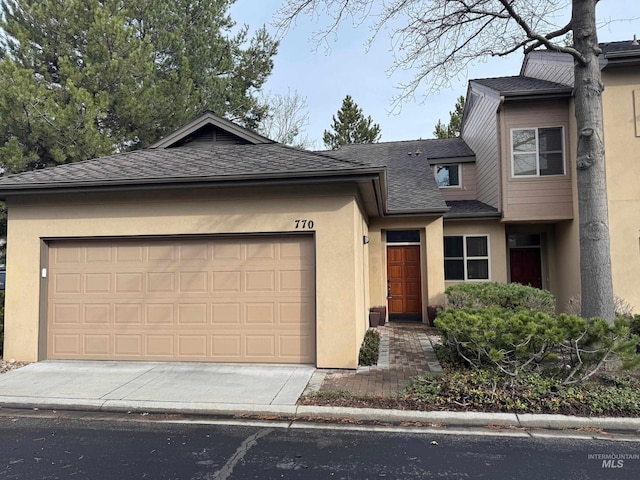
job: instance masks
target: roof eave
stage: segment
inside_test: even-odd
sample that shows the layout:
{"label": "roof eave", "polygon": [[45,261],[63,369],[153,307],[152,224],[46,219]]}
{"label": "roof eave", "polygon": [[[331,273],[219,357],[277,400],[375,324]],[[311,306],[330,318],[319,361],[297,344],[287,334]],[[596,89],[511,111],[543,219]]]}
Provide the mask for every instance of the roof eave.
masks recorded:
{"label": "roof eave", "polygon": [[636,50],[632,51],[627,51],[613,52],[605,54],[604,58],[607,62],[603,65],[602,69],[606,69],[608,67],[624,66],[635,65],[640,64],[640,51]]}
{"label": "roof eave", "polygon": [[534,100],[560,98],[568,98],[572,96],[573,92],[573,88],[569,87],[565,89],[532,90],[528,90],[505,92],[500,92],[503,97],[507,100]]}
{"label": "roof eave", "polygon": [[460,156],[438,157],[439,158],[433,157],[429,157],[428,160],[431,165],[447,163],[473,163],[477,161],[475,155],[462,155]]}
{"label": "roof eave", "polygon": [[384,168],[363,168],[350,170],[331,170],[319,172],[290,172],[282,174],[241,175],[222,177],[202,177],[176,178],[126,179],[108,182],[101,181],[87,182],[68,182],[56,184],[44,184],[14,185],[0,186],[0,200],[5,200],[10,197],[48,193],[59,193],[122,190],[140,190],[162,188],[174,188],[210,186],[231,187],[293,183],[315,183],[331,181],[341,181],[361,179],[365,177],[378,177],[383,174]]}
{"label": "roof eave", "polygon": [[451,220],[462,219],[466,220],[473,219],[499,219],[503,216],[498,212],[471,213],[449,213],[445,214],[444,219],[447,220]]}
{"label": "roof eave", "polygon": [[421,209],[409,209],[387,210],[384,216],[388,217],[391,216],[426,216],[424,215],[433,216],[443,216],[449,211],[450,207],[441,207],[443,208]]}

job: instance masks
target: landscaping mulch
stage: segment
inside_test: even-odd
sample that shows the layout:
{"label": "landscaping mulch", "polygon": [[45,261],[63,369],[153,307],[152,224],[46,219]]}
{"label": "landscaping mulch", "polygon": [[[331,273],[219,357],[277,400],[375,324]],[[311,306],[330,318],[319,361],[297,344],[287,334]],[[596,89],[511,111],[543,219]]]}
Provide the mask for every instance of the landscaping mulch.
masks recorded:
{"label": "landscaping mulch", "polygon": [[5,361],[2,359],[0,359],[0,374],[3,374],[16,369],[20,368],[29,364],[29,362],[17,362]]}

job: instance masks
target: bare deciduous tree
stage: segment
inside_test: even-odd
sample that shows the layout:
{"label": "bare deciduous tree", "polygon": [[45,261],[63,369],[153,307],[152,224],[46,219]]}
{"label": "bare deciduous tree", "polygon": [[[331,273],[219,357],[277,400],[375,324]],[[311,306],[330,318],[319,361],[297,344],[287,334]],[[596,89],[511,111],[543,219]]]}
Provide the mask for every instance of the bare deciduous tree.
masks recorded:
{"label": "bare deciduous tree", "polygon": [[258,126],[257,131],[266,137],[281,143],[303,149],[313,148],[313,143],[307,136],[303,135],[304,130],[308,124],[308,108],[306,98],[301,96],[297,91],[292,92],[289,90],[286,95],[270,92],[261,94],[259,98],[260,103],[267,107],[267,113]]}
{"label": "bare deciduous tree", "polygon": [[[279,27],[286,30],[298,16],[307,14],[317,18],[326,15],[329,21],[323,34],[335,33],[344,20],[361,23],[371,16],[378,18],[372,33],[372,39],[384,29],[390,29],[393,42],[394,68],[413,69],[415,74],[410,82],[403,85],[402,99],[412,98],[418,88],[425,85],[428,93],[449,86],[451,79],[464,72],[470,63],[487,56],[504,56],[519,51],[529,52],[539,47],[572,55],[575,66],[575,111],[577,127],[577,175],[579,212],[582,315],[589,317],[598,316],[612,321],[614,317],[614,298],[612,282],[605,174],[601,95],[603,88],[598,61],[599,51],[596,21],[596,0],[388,0],[384,2],[373,0],[289,0],[279,10]],[[567,45],[567,34],[572,34],[573,42]]]}

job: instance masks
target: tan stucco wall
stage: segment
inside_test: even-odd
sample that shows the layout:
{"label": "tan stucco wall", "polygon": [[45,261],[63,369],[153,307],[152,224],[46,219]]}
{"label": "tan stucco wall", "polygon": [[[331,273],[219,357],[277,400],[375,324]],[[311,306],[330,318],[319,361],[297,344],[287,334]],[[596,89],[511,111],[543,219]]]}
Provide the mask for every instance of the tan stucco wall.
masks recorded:
{"label": "tan stucco wall", "polygon": [[[152,235],[274,233],[315,232],[316,274],[317,366],[324,368],[355,368],[366,314],[365,309],[364,251],[362,242],[363,216],[358,206],[355,187],[307,187],[301,188],[211,190],[203,189],[158,191],[142,193],[122,192],[48,196],[40,196],[36,199],[11,199],[7,201],[9,215],[5,323],[5,357],[23,361],[38,360],[40,271],[41,267],[41,238],[98,237]],[[296,219],[314,220],[314,229],[295,229]]]}
{"label": "tan stucco wall", "polygon": [[[474,221],[448,221],[444,223],[444,228],[443,235],[489,235],[490,281],[503,282],[507,282],[508,278],[507,271],[505,225],[496,220]],[[460,282],[450,281],[446,281],[445,286],[449,286]]]}
{"label": "tan stucco wall", "polygon": [[603,95],[603,116],[605,131],[606,168],[613,281],[615,295],[634,306],[636,313],[640,312],[640,289],[638,285],[640,276],[640,199],[640,131],[636,131],[636,118],[640,117],[640,113],[634,105],[634,89],[636,96],[640,96],[640,73],[638,67],[606,69],[602,72],[605,88]]}
{"label": "tan stucco wall", "polygon": [[422,311],[423,322],[427,322],[427,305],[433,305],[442,304],[444,300],[444,274],[442,217],[387,217],[383,218],[372,218],[369,227],[368,261],[369,267],[369,284],[370,306],[388,306],[387,295],[386,240],[386,230],[420,230],[421,248],[420,252],[421,260]]}

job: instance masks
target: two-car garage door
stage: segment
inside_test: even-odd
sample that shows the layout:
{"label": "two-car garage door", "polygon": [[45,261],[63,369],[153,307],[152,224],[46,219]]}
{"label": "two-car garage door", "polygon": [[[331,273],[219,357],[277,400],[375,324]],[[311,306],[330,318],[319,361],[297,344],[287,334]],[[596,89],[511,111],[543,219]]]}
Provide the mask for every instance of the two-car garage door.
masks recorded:
{"label": "two-car garage door", "polygon": [[76,240],[49,242],[49,257],[46,349],[48,359],[97,359],[293,363],[315,363],[315,259],[313,238],[309,236],[270,236],[146,239]]}

